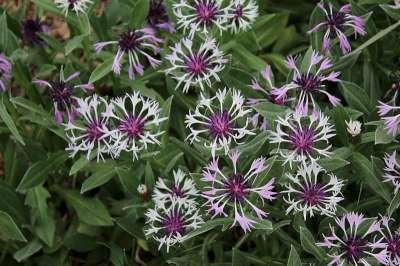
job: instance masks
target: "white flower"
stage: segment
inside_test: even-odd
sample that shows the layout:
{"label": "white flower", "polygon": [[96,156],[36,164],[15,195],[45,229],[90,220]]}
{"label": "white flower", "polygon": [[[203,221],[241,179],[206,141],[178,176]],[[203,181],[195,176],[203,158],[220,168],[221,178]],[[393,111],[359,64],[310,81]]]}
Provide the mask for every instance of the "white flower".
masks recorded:
{"label": "white flower", "polygon": [[249,129],[250,125],[248,115],[252,111],[244,106],[245,99],[238,90],[228,90],[224,89],[217,91],[215,96],[211,98],[206,98],[202,93],[199,103],[194,111],[190,111],[185,120],[186,125],[191,131],[187,138],[192,143],[196,142],[201,143],[206,147],[210,149],[213,157],[215,157],[216,152],[222,150],[227,154],[232,146],[232,142],[239,144],[239,141],[248,135],[256,134]]}
{"label": "white flower", "polygon": [[232,33],[237,33],[242,30],[245,31],[249,30],[254,22],[258,16],[258,7],[257,3],[253,0],[233,0],[227,8],[227,13],[229,18],[228,23],[228,27]]}
{"label": "white flower", "polygon": [[350,119],[350,121],[345,121],[345,122],[347,126],[347,130],[349,134],[353,137],[355,137],[361,133],[361,129],[362,123],[357,120],[354,121]]}
{"label": "white flower", "polygon": [[321,113],[317,113],[304,117],[295,113],[288,113],[285,118],[278,117],[276,131],[270,131],[271,135],[270,140],[271,143],[277,143],[278,145],[276,152],[280,154],[285,160],[285,165],[288,161],[291,167],[293,162],[305,161],[307,159],[316,160],[321,156],[328,157],[330,154],[331,145],[329,143],[329,139],[335,135],[333,126],[328,121],[328,117]]}
{"label": "white flower", "polygon": [[168,253],[170,246],[181,243],[186,239],[186,234],[193,230],[199,228],[203,221],[198,208],[193,205],[186,206],[182,201],[177,201],[176,199],[172,199],[171,204],[167,205],[157,206],[153,209],[148,209],[145,214],[146,218],[147,228],[145,232],[146,237],[152,237],[155,241],[159,242],[159,250],[165,244]]}
{"label": "white flower", "polygon": [[154,144],[157,145],[161,145],[158,139],[163,133],[160,129],[160,123],[167,118],[160,118],[160,112],[159,103],[153,100],[144,97],[137,92],[132,93],[134,94],[127,94],[123,97],[117,97],[111,101],[112,106],[106,114],[115,126],[112,132],[113,139],[113,143],[111,151],[115,157],[118,157],[122,151],[132,152],[133,160],[138,159],[138,155],[140,151],[148,149],[148,145]]}
{"label": "white flower", "polygon": [[173,4],[173,14],[177,17],[177,21],[178,29],[183,29],[184,33],[188,33],[188,37],[192,38],[196,32],[201,32],[207,36],[211,28],[218,28],[221,34],[224,29],[227,29],[225,25],[228,17],[225,9],[221,5],[223,1],[221,0],[180,0]]}
{"label": "white flower", "polygon": [[105,115],[111,107],[104,98],[96,95],[94,95],[83,99],[75,98],[78,106],[76,109],[78,116],[72,123],[71,119],[67,124],[63,124],[65,128],[67,138],[69,142],[69,146],[65,149],[70,152],[70,156],[73,157],[79,152],[86,152],[88,160],[90,159],[93,149],[97,154],[97,162],[100,158],[104,159],[103,155],[109,153],[111,141],[111,132],[107,115]]}
{"label": "white flower", "polygon": [[54,1],[58,8],[62,10],[65,14],[65,16],[67,16],[69,11],[74,11],[77,15],[80,13],[86,13],[86,9],[89,7],[87,6],[93,3],[92,0],[56,0]]}
{"label": "white flower", "polygon": [[181,201],[185,204],[196,205],[196,198],[199,192],[198,192],[192,179],[186,177],[185,172],[180,169],[173,171],[173,182],[165,182],[163,178],[160,177],[156,183],[155,188],[153,194],[153,200],[157,206],[169,203],[172,199],[176,199],[177,201]]}
{"label": "white flower", "polygon": [[218,47],[214,39],[206,39],[199,45],[195,44],[191,39],[185,38],[171,47],[172,53],[167,55],[166,58],[172,66],[164,71],[165,73],[172,76],[177,82],[177,88],[183,84],[183,92],[186,93],[192,85],[200,88],[202,91],[204,88],[204,82],[209,88],[212,84],[211,79],[220,81],[218,74],[224,69],[225,65],[228,61],[224,56],[222,51]]}
{"label": "white flower", "polygon": [[[289,182],[285,184],[287,190],[280,192],[285,194],[284,201],[290,205],[286,210],[286,215],[291,212],[298,213],[298,212],[303,213],[304,219],[305,221],[309,215],[311,217],[318,213],[322,215],[331,216],[335,216],[337,203],[343,200],[341,190],[344,184],[343,180],[339,180],[333,173],[328,173],[316,163],[312,162],[308,164],[304,162],[299,167],[295,176],[289,173],[287,175]],[[329,180],[325,181],[325,176]]]}

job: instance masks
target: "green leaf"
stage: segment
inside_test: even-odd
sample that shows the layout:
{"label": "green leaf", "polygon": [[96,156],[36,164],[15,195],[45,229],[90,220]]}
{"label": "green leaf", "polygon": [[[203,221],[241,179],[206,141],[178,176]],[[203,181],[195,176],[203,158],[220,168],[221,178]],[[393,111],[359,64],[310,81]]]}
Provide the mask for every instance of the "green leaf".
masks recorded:
{"label": "green leaf", "polygon": [[236,248],[233,248],[232,251],[232,266],[237,266],[248,265],[248,263],[245,257],[241,251]]}
{"label": "green leaf", "polygon": [[266,103],[261,103],[255,106],[254,109],[260,114],[264,117],[268,119],[274,120],[275,119],[279,116],[284,117],[287,112],[287,108],[286,108],[283,106],[278,105],[268,102],[264,102]]}
{"label": "green leaf", "polygon": [[17,191],[24,192],[28,189],[35,187],[43,183],[47,179],[49,172],[56,170],[59,166],[63,164],[68,157],[68,155],[64,151],[60,151],[53,154],[50,154],[46,160],[39,161],[33,164],[26,172],[17,188]]}
{"label": "green leaf", "polygon": [[23,145],[25,145],[25,143],[17,128],[8,112],[4,103],[4,95],[2,95],[0,105],[0,116],[3,121],[6,125],[10,131],[16,139],[19,142]]}
{"label": "green leaf", "polygon": [[131,22],[132,27],[137,28],[143,25],[148,13],[149,9],[149,2],[151,1],[145,0],[138,0],[135,5],[133,9],[134,11]]}
{"label": "green leaf", "polygon": [[98,187],[106,183],[111,179],[112,179],[115,174],[115,166],[113,165],[108,165],[105,167],[100,167],[87,179],[83,182],[81,189],[81,194]]}
{"label": "green leaf", "polygon": [[323,158],[325,159],[321,159],[318,161],[321,166],[326,170],[329,171],[334,171],[338,169],[342,168],[349,164],[349,162],[343,159],[339,158]]}
{"label": "green leaf", "polygon": [[370,104],[370,100],[364,89],[353,83],[344,81],[340,83],[343,93],[343,95],[350,107],[352,107],[366,114],[369,114],[373,109]]}
{"label": "green leaf", "polygon": [[98,65],[91,74],[90,78],[89,79],[89,83],[93,83],[97,81],[105,76],[109,73],[110,73],[112,69],[112,65],[114,60],[114,58],[110,58],[106,60],[102,63],[103,64]]}
{"label": "green leaf", "polygon": [[7,24],[7,14],[4,10],[3,13],[0,18],[0,47],[4,48],[2,49],[6,51],[9,44],[8,38],[9,34],[9,32]]}
{"label": "green leaf", "polygon": [[383,4],[379,6],[385,11],[385,13],[391,17],[396,20],[400,20],[400,10],[399,8],[395,8],[393,5]]}
{"label": "green leaf", "polygon": [[326,256],[326,255],[322,248],[316,246],[316,242],[313,236],[310,231],[306,228],[302,226],[300,228],[300,237],[301,245],[305,251],[315,256],[320,262],[324,260]]}
{"label": "green leaf", "polygon": [[165,133],[162,136],[162,146],[165,147],[168,143],[168,133],[170,122],[170,117],[171,107],[173,99],[174,96],[170,96],[163,104],[161,108],[160,118],[167,118],[161,123],[160,130],[161,131]]}
{"label": "green leaf", "polygon": [[266,64],[264,61],[257,56],[253,54],[244,47],[242,45],[236,44],[233,50],[233,56],[237,58],[237,61],[246,66],[256,71],[260,71],[265,68]]}
{"label": "green leaf", "polygon": [[384,199],[389,203],[390,203],[391,198],[389,193],[381,180],[376,177],[374,170],[373,165],[365,156],[357,152],[352,155],[352,160],[354,167],[355,172],[361,180],[363,180],[370,188],[373,191]]}
{"label": "green leaf", "polygon": [[392,217],[393,213],[399,208],[400,204],[400,193],[396,193],[392,200],[391,201],[387,209],[387,215],[388,217]]}
{"label": "green leaf", "polygon": [[342,145],[347,146],[349,145],[349,141],[347,129],[347,125],[346,125],[345,121],[349,121],[349,117],[345,110],[342,106],[338,106],[333,109],[333,118],[335,123],[335,127],[337,134],[336,140],[337,139],[340,143],[341,141]]}
{"label": "green leaf", "polygon": [[301,260],[296,250],[292,244],[291,247],[288,260],[287,266],[298,266],[302,264],[301,261]]}
{"label": "green leaf", "polygon": [[390,144],[388,143],[396,142],[396,137],[390,134],[388,134],[388,132],[384,125],[382,124],[377,127],[375,131],[374,140],[375,144]]}
{"label": "green leaf", "polygon": [[43,248],[43,246],[38,240],[34,240],[21,249],[16,252],[15,252],[13,256],[15,260],[19,262],[23,261],[27,259],[39,251]]}
{"label": "green leaf", "polygon": [[1,211],[0,212],[0,239],[5,240],[3,241],[11,240],[15,240],[24,242],[28,242],[24,236],[12,218],[8,213]]}
{"label": "green leaf", "polygon": [[400,25],[400,21],[396,22],[398,23],[393,24],[386,28],[380,31],[369,39],[356,49],[343,57],[349,57],[360,52],[382,38],[395,29]]}
{"label": "green leaf", "polygon": [[82,47],[82,42],[85,37],[85,35],[79,35],[74,37],[67,42],[65,46],[65,55],[69,55],[72,51],[78,48]]}
{"label": "green leaf", "polygon": [[151,166],[150,162],[148,162],[146,163],[145,172],[145,183],[149,191],[152,191],[155,184],[155,178],[154,173]]}
{"label": "green leaf", "polygon": [[228,218],[215,218],[217,219],[210,220],[200,226],[201,227],[197,229],[193,231],[192,231],[186,236],[186,240],[185,241],[191,238],[195,237],[211,230],[218,226],[226,226],[232,223],[232,220]]}
{"label": "green leaf", "polygon": [[68,204],[74,208],[80,220],[85,223],[89,225],[98,226],[109,226],[113,225],[113,221],[107,209],[101,201],[97,198],[86,198],[81,196],[78,192],[70,190],[66,190],[58,189],[58,191]]}
{"label": "green leaf", "polygon": [[96,153],[94,152],[90,154],[90,160],[87,159],[87,156],[82,156],[76,161],[75,161],[70,170],[70,171],[69,175],[73,175],[80,171],[81,170],[89,164],[91,159],[93,159],[96,155]]}

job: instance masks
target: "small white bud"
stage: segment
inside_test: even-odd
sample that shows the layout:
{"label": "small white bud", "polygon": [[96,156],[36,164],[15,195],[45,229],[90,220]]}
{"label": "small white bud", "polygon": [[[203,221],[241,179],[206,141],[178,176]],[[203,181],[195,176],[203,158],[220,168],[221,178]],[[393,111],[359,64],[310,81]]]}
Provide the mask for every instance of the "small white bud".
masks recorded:
{"label": "small white bud", "polygon": [[361,129],[362,123],[357,120],[354,121],[350,119],[350,121],[345,121],[345,122],[347,126],[347,130],[349,134],[353,137],[355,137],[361,133]]}
{"label": "small white bud", "polygon": [[138,185],[137,190],[140,195],[144,195],[147,194],[147,186],[144,184],[139,184],[139,187]]}

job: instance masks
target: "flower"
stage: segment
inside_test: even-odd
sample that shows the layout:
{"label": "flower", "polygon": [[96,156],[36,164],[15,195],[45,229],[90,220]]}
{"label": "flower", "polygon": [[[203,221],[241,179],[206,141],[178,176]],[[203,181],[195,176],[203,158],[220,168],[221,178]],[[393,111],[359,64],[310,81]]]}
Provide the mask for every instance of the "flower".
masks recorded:
{"label": "flower", "polygon": [[147,18],[148,23],[153,27],[165,30],[171,33],[172,33],[176,32],[170,21],[167,12],[165,5],[163,0],[150,0],[148,13]]}
{"label": "flower", "polygon": [[275,152],[280,154],[285,160],[285,165],[288,161],[291,167],[293,161],[294,162],[304,161],[307,159],[316,160],[321,156],[328,157],[330,154],[331,145],[329,143],[329,139],[335,135],[333,126],[328,121],[329,118],[320,112],[306,117],[303,117],[294,113],[289,113],[284,117],[286,118],[278,117],[276,131],[271,131],[270,143],[277,143],[278,147]]}
{"label": "flower", "polygon": [[294,91],[297,99],[297,103],[295,107],[296,112],[303,115],[308,115],[308,107],[310,103],[315,111],[317,108],[317,104],[315,100],[315,97],[318,93],[327,96],[329,101],[333,106],[337,106],[341,100],[326,91],[326,86],[325,82],[329,81],[332,82],[339,82],[338,76],[340,75],[340,72],[331,72],[328,74],[323,74],[323,72],[330,68],[332,65],[330,58],[325,58],[316,51],[312,51],[307,71],[297,67],[295,58],[289,56],[286,61],[287,67],[294,72],[291,82],[279,88],[275,88],[270,92],[275,98],[277,100],[283,100],[286,98],[289,91]]}
{"label": "flower", "polygon": [[78,98],[74,98],[77,102],[77,106],[76,110],[78,114],[77,118],[73,122],[70,120],[64,125],[69,145],[66,149],[66,151],[70,152],[70,156],[73,157],[79,152],[85,152],[88,160],[91,159],[91,155],[93,151],[96,153],[98,162],[100,158],[104,159],[104,154],[109,154],[111,146],[111,133],[110,126],[108,122],[108,117],[106,114],[111,107],[104,98],[95,94],[84,99]]}
{"label": "flower", "polygon": [[162,205],[168,203],[173,199],[184,202],[184,204],[196,205],[196,198],[199,193],[192,179],[186,177],[185,172],[179,169],[173,172],[173,176],[174,178],[172,182],[165,182],[163,178],[160,177],[156,183],[155,188],[153,194],[153,201],[158,205]]}
{"label": "flower", "polygon": [[173,12],[177,19],[178,29],[183,29],[184,33],[188,33],[189,38],[193,38],[194,34],[198,32],[202,33],[207,36],[211,28],[216,28],[221,32],[226,29],[225,25],[227,21],[228,17],[226,9],[222,8],[222,0],[180,0],[173,4]]}
{"label": "flower", "polygon": [[324,241],[316,244],[319,246],[329,249],[331,253],[327,255],[331,258],[331,262],[327,265],[344,265],[347,263],[354,265],[372,265],[367,261],[374,259],[385,265],[387,264],[387,256],[386,245],[383,241],[383,238],[377,239],[373,236],[381,230],[379,221],[374,220],[371,225],[363,229],[363,226],[366,226],[371,219],[366,218],[361,214],[350,212],[339,218],[335,218],[336,227],[330,225],[331,235],[327,236],[323,235]]}
{"label": "flower", "polygon": [[233,0],[231,4],[227,8],[227,14],[229,18],[227,22],[228,26],[232,33],[237,33],[242,30],[245,31],[249,30],[254,22],[258,16],[258,7],[257,3],[253,0]]}
{"label": "flower", "polygon": [[395,220],[388,217],[384,216],[382,217],[381,217],[380,221],[383,226],[381,233],[384,238],[383,242],[386,243],[387,249],[387,257],[388,261],[387,265],[391,266],[395,266],[400,265],[400,231],[398,230],[392,232],[391,227],[390,229],[391,222]]}
{"label": "flower", "polygon": [[394,0],[394,6],[392,7],[396,8],[400,8],[400,0]]}
{"label": "flower", "polygon": [[64,76],[64,72],[63,67],[60,69],[59,80],[53,82],[49,82],[44,80],[37,79],[33,80],[33,83],[39,86],[43,87],[47,87],[50,98],[53,103],[54,111],[54,118],[57,124],[61,124],[66,117],[69,121],[73,122],[77,113],[76,108],[77,101],[74,97],[74,89],[79,88],[85,91],[94,89],[93,84],[88,83],[84,84],[74,85],[71,84],[72,80],[78,78],[80,74],[79,72],[75,72],[70,75],[66,78]]}
{"label": "flower", "polygon": [[397,194],[400,188],[400,166],[397,161],[397,155],[395,150],[392,154],[386,153],[384,159],[385,165],[383,179],[384,177],[384,182],[391,182],[392,184],[395,188],[394,193]]}
{"label": "flower", "polygon": [[365,29],[365,23],[363,18],[351,14],[351,7],[349,3],[341,7],[338,11],[334,10],[332,3],[325,3],[321,2],[317,5],[323,12],[325,16],[325,20],[321,22],[307,32],[311,33],[323,30],[325,31],[322,46],[324,50],[329,51],[331,42],[336,36],[339,40],[339,43],[342,53],[345,54],[349,53],[351,51],[351,47],[349,42],[346,36],[346,29],[348,28],[353,30],[356,38],[358,34],[362,35],[362,36],[366,34]]}
{"label": "flower", "polygon": [[145,229],[145,237],[152,237],[155,241],[159,242],[159,250],[164,244],[166,247],[168,253],[170,248],[170,247],[176,244],[181,243],[186,239],[187,233],[200,227],[203,221],[198,209],[192,205],[186,206],[184,202],[173,199],[168,206],[165,205],[157,206],[152,209],[148,209],[145,214],[147,226],[149,228]]}
{"label": "flower", "polygon": [[400,107],[398,103],[399,85],[400,83],[397,81],[394,85],[393,83],[393,88],[392,88],[394,92],[392,97],[386,102],[380,101],[377,107],[379,116],[384,123],[384,125],[389,134],[393,135],[394,136],[397,134],[400,121]]}
{"label": "flower", "polygon": [[5,55],[1,53],[0,56],[0,91],[4,92],[6,91],[8,86],[10,83],[12,76],[12,72],[11,74],[12,69],[12,65],[10,61]]}
{"label": "flower", "polygon": [[361,126],[362,126],[361,122],[360,122],[356,120],[354,121],[350,119],[349,121],[345,121],[345,122],[347,126],[347,132],[353,137],[355,137],[361,133]]}
{"label": "flower", "polygon": [[218,47],[215,39],[206,39],[199,45],[188,38],[184,38],[179,42],[170,48],[172,52],[165,57],[172,66],[165,70],[166,75],[171,75],[177,82],[176,89],[183,84],[183,92],[186,93],[191,86],[198,86],[204,91],[204,83],[210,87],[211,85],[211,78],[217,81],[221,81],[218,75],[224,68],[226,63],[228,62],[223,53]]}
{"label": "flower", "polygon": [[[285,102],[289,100],[285,97],[278,99],[275,95],[271,94],[271,90],[276,89],[273,80],[273,74],[269,65],[267,65],[265,69],[261,71],[261,75],[265,82],[262,83],[266,85],[264,86],[261,85],[260,82],[255,79],[252,80],[252,84],[249,86],[255,91],[259,91],[265,94],[265,98],[249,98],[247,102],[248,106],[254,107],[261,103],[266,102],[270,102],[274,104],[281,105],[285,104]],[[258,112],[252,116],[251,121],[253,126],[256,127],[259,123],[259,119],[261,115]],[[267,130],[267,119],[262,117],[260,129],[264,131]]]}
{"label": "flower", "polygon": [[[289,180],[284,186],[288,189],[280,192],[286,194],[284,201],[290,205],[286,210],[286,215],[291,212],[298,213],[303,213],[304,219],[305,221],[308,216],[313,217],[315,213],[328,216],[335,216],[337,203],[343,200],[341,190],[344,184],[343,180],[339,180],[333,173],[328,173],[320,166],[316,162],[307,163],[303,162],[299,167],[296,176],[288,173],[287,176]],[[327,180],[324,177],[326,176]]]}
{"label": "flower", "polygon": [[41,22],[37,19],[27,19],[22,22],[22,26],[21,31],[23,40],[27,43],[34,45],[41,46],[43,46],[44,42],[43,39],[37,34],[41,33],[43,34],[48,32],[48,28]]}
{"label": "flower", "polygon": [[88,5],[92,4],[92,0],[56,0],[54,1],[58,8],[62,10],[65,14],[67,17],[69,10],[74,11],[77,15],[80,13],[86,13],[86,9],[88,8]]}
{"label": "flower", "polygon": [[158,102],[144,97],[137,92],[132,93],[134,94],[127,94],[123,97],[118,97],[110,101],[112,107],[104,114],[113,126],[112,133],[113,143],[111,149],[113,157],[118,157],[122,151],[131,152],[133,160],[138,159],[138,155],[140,151],[148,149],[148,145],[161,145],[158,139],[164,132],[160,130],[160,123],[168,118],[165,118],[160,117],[161,110]]}
{"label": "flower", "polygon": [[247,116],[251,111],[244,106],[245,99],[238,90],[227,90],[225,89],[217,91],[215,96],[211,98],[207,98],[201,93],[200,100],[194,111],[190,110],[185,119],[186,127],[190,129],[190,133],[187,138],[191,144],[195,142],[200,143],[211,150],[212,157],[215,157],[216,152],[222,150],[227,154],[231,148],[232,142],[239,144],[239,141],[248,135],[256,134],[249,129],[249,122]]}
{"label": "flower", "polygon": [[160,52],[159,44],[163,41],[156,37],[154,29],[150,27],[145,27],[145,28],[134,30],[135,29],[130,29],[120,35],[119,40],[117,41],[99,42],[94,45],[96,52],[98,53],[106,46],[110,44],[118,44],[118,50],[113,62],[112,69],[115,74],[120,75],[121,67],[121,61],[125,54],[127,54],[129,63],[128,72],[129,79],[134,79],[137,72],[140,76],[144,74],[144,67],[142,63],[144,57],[153,68],[154,68],[162,62],[153,57]]}
{"label": "flower", "polygon": [[238,223],[245,233],[253,228],[257,221],[246,215],[248,211],[246,207],[260,219],[267,217],[267,213],[255,205],[255,197],[261,199],[264,205],[264,200],[271,200],[275,199],[276,192],[273,192],[274,186],[274,177],[262,185],[257,185],[264,181],[259,179],[260,176],[267,167],[265,157],[260,157],[254,160],[246,173],[239,170],[237,164],[240,156],[240,152],[234,151],[229,154],[229,158],[232,164],[233,168],[223,172],[219,165],[219,158],[215,158],[203,169],[203,175],[201,180],[208,184],[203,189],[202,196],[207,200],[206,204],[209,208],[208,213],[212,214],[212,218],[223,215],[227,218],[229,210],[234,212],[234,220],[232,227]]}

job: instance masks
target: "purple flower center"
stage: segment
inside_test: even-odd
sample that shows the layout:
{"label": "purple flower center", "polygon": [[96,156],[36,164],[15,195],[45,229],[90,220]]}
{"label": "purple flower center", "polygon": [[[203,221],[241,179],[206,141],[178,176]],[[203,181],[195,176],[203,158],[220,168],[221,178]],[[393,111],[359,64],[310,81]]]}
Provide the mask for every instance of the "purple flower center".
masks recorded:
{"label": "purple flower center", "polygon": [[167,12],[162,0],[151,0],[148,14],[147,19],[151,25],[155,26],[154,25],[166,22],[168,22],[169,19],[168,18]]}
{"label": "purple flower center", "polygon": [[183,198],[185,195],[184,196],[184,191],[179,187],[175,185],[173,185],[171,189],[172,193],[172,195],[179,198]]}
{"label": "purple flower center", "polygon": [[243,17],[243,7],[242,5],[238,5],[235,7],[234,14],[235,14],[234,19],[237,20]]}
{"label": "purple flower center", "polygon": [[232,129],[232,125],[230,120],[230,116],[228,112],[224,110],[225,111],[219,112],[215,112],[215,113],[211,115],[209,123],[207,126],[211,135],[214,139],[221,138],[225,137],[226,136],[230,133]]}
{"label": "purple flower center", "polygon": [[104,134],[101,129],[102,125],[100,122],[91,122],[88,126],[86,130],[87,138],[91,141],[96,141],[100,139]]}
{"label": "purple flower center", "polygon": [[295,79],[294,82],[296,84],[302,88],[300,89],[306,92],[312,92],[317,90],[320,89],[321,85],[321,81],[320,77],[315,75],[311,73],[307,74],[303,74]]}
{"label": "purple flower center", "polygon": [[217,15],[218,11],[218,7],[215,1],[213,0],[207,1],[209,0],[201,0],[195,7],[197,15],[197,18],[198,22],[208,25],[211,25],[212,23],[215,19]]}
{"label": "purple flower center", "polygon": [[178,213],[177,212],[172,214],[171,214],[164,217],[163,222],[164,229],[167,235],[176,235],[177,233],[184,234],[185,230],[184,218]]}
{"label": "purple flower center", "polygon": [[73,9],[75,5],[79,0],[68,0],[70,10],[71,9]]}
{"label": "purple flower center", "polygon": [[33,44],[38,44],[38,45],[42,43],[42,39],[41,38],[37,33],[43,33],[43,28],[42,23],[38,20],[28,19],[23,22],[22,27],[22,33],[24,40]]}
{"label": "purple flower center", "polygon": [[314,145],[314,138],[315,134],[313,129],[308,128],[300,129],[302,128],[297,128],[289,134],[290,146],[298,152],[296,153],[311,153],[313,149]]}
{"label": "purple flower center", "polygon": [[185,61],[185,66],[186,64],[185,71],[193,75],[198,76],[205,72],[205,71],[208,66],[208,60],[206,56],[206,55],[195,53],[187,58]]}
{"label": "purple flower center", "polygon": [[365,239],[358,237],[350,237],[345,243],[343,247],[343,251],[345,252],[345,256],[347,260],[353,262],[354,259],[357,262],[362,256],[362,254],[367,248],[367,242]]}
{"label": "purple flower center", "polygon": [[304,203],[310,206],[313,206],[321,203],[321,201],[325,199],[325,192],[323,188],[320,184],[314,184],[308,185],[307,183],[304,187],[303,191],[301,192],[300,196]]}
{"label": "purple flower center", "polygon": [[387,239],[386,240],[388,245],[387,248],[388,251],[390,256],[400,256],[400,234],[396,233],[391,238]]}
{"label": "purple flower center", "polygon": [[230,176],[228,180],[224,180],[224,188],[227,192],[232,202],[233,201],[243,201],[249,194],[249,190],[248,190],[250,187],[242,174],[235,174],[231,176]]}
{"label": "purple flower center", "polygon": [[343,29],[343,26],[346,20],[345,15],[347,14],[340,12],[333,12],[333,14],[327,18],[328,27],[332,29],[334,31],[330,33],[334,35],[335,33],[335,28],[341,30]]}
{"label": "purple flower center", "polygon": [[49,91],[50,97],[51,98],[53,102],[57,103],[59,107],[62,107],[66,105],[70,105],[72,99],[71,97],[73,94],[73,88],[66,83],[61,81],[59,82],[55,82],[50,85],[52,85]]}
{"label": "purple flower center", "polygon": [[140,117],[130,116],[126,118],[120,123],[120,124],[118,128],[123,133],[127,134],[130,139],[135,139],[142,133],[144,128],[145,120]]}
{"label": "purple flower center", "polygon": [[118,42],[121,49],[122,50],[125,52],[127,52],[135,50],[141,43],[140,38],[141,38],[141,34],[139,34],[133,30],[131,29],[121,34],[120,37],[119,42]]}

